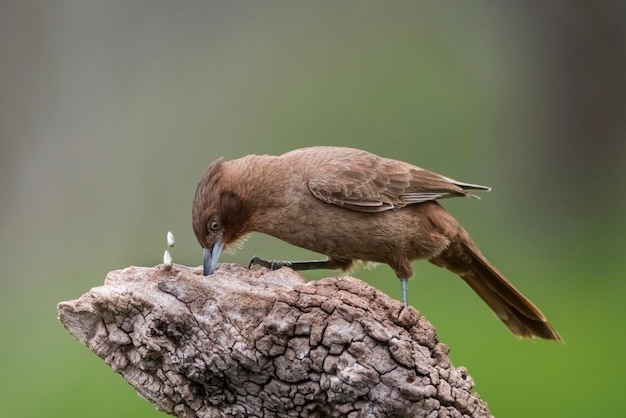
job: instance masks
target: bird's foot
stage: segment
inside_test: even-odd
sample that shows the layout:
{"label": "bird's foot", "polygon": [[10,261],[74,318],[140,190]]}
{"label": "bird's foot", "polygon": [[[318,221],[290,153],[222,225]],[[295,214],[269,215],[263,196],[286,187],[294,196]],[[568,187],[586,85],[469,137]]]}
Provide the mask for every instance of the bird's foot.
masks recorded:
{"label": "bird's foot", "polygon": [[266,260],[256,256],[251,259],[248,267],[251,268],[255,266],[259,266],[274,270],[284,267],[288,267],[296,271],[320,269],[333,269],[337,268],[333,262],[329,260],[296,261],[284,261]]}
{"label": "bird's foot", "polygon": [[254,256],[251,260],[248,266],[251,270],[254,266],[259,266],[267,268],[271,270],[277,270],[283,267],[291,267],[291,263],[287,261],[282,261],[268,260],[260,258],[261,257]]}

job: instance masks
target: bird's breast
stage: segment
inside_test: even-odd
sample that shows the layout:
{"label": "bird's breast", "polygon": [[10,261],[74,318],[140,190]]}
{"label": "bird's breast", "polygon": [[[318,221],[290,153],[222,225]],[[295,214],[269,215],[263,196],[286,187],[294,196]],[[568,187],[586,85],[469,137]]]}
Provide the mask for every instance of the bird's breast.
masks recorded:
{"label": "bird's breast", "polygon": [[432,226],[425,217],[422,208],[418,205],[376,213],[360,212],[325,203],[309,195],[273,211],[258,231],[275,237],[294,245],[335,258],[354,259],[387,263],[390,259],[400,257],[411,259],[426,258],[438,253],[445,247],[447,240],[436,231],[432,231]]}

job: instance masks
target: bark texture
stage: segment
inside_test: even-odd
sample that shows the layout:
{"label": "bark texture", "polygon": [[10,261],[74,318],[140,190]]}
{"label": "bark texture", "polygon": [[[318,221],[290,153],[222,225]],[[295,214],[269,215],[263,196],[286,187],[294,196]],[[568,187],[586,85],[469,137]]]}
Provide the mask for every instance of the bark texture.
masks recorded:
{"label": "bark texture", "polygon": [[448,347],[439,343],[432,325],[412,307],[407,308],[365,283],[350,277],[331,278],[308,282],[290,269],[252,271],[236,265],[221,264],[213,276],[203,277],[200,269],[176,265],[170,270],[160,266],[153,268],[131,267],[109,273],[103,286],[95,288],[76,300],[58,303],[59,318],[69,332],[118,372],[143,396],[163,411],[179,417],[272,417],[276,416],[353,417],[490,417],[487,405],[472,391],[474,384],[464,368],[454,368],[447,357]]}

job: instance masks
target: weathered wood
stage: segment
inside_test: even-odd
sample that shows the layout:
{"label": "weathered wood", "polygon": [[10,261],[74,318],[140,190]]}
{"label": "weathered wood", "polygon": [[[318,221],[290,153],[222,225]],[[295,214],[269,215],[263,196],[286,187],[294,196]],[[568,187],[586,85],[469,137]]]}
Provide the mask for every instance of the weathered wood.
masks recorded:
{"label": "weathered wood", "polygon": [[179,417],[271,417],[276,416],[355,417],[490,417],[487,405],[472,391],[474,384],[464,368],[454,368],[447,357],[448,347],[439,343],[432,325],[412,307],[406,307],[361,281],[350,277],[330,278],[308,282],[291,270],[249,270],[241,266],[221,264],[213,276],[204,277],[199,269],[176,265],[172,269],[131,267],[109,273],[103,286],[92,289],[77,300],[58,303],[59,318],[67,330],[120,374],[143,396],[163,411]]}

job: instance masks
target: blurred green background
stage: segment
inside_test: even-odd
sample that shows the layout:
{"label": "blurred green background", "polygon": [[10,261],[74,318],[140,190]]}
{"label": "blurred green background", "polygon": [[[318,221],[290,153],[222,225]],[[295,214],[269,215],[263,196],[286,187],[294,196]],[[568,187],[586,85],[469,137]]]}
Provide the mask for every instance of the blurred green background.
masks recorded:
{"label": "blurred green background", "polygon": [[[623,381],[626,307],[626,220],[626,3],[617,1],[497,2],[357,2],[125,1],[3,1],[0,16],[0,210],[2,289],[0,296],[0,407],[5,417],[164,417],[88,350],[67,334],[56,318],[56,302],[73,299],[102,282],[108,271],[132,265],[160,264],[167,230],[175,232],[174,262],[199,266],[202,254],[190,226],[190,206],[197,181],[208,163],[218,157],[234,158],[251,153],[279,153],[309,145],[348,145],[410,162],[460,180],[494,187],[482,200],[445,200],[444,205],[460,220],[490,259],[546,314],[565,340],[565,345],[516,340],[464,283],[452,274],[420,261],[410,285],[410,301],[435,324],[456,365],[466,365],[494,415],[504,417],[618,417],[626,410]],[[224,262],[247,263],[252,255],[298,260],[316,255],[255,234],[237,254],[223,257]],[[399,283],[388,266],[353,273],[395,298],[399,297]],[[334,274],[327,271],[306,275],[315,279]]]}

